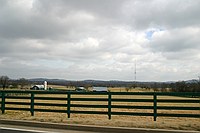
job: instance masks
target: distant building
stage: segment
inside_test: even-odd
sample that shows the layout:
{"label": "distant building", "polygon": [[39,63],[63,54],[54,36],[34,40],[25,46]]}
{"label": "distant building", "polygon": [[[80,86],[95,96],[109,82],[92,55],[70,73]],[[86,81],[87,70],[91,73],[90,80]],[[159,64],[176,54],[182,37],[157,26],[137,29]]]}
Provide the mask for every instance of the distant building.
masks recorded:
{"label": "distant building", "polygon": [[93,92],[108,92],[108,88],[106,87],[93,87]]}
{"label": "distant building", "polygon": [[75,91],[80,92],[85,92],[87,90],[83,87],[77,87],[75,90]]}
{"label": "distant building", "polygon": [[47,81],[44,81],[44,90],[47,90]]}
{"label": "distant building", "polygon": [[43,85],[35,85],[30,88],[32,90],[47,90],[47,80],[46,82],[45,80]]}
{"label": "distant building", "polygon": [[44,85],[35,85],[30,88],[32,90],[45,90],[45,89]]}
{"label": "distant building", "polygon": [[93,92],[91,91],[96,92],[108,92],[108,88],[106,87],[91,87],[88,89],[87,89],[84,87],[77,87],[75,90],[75,91],[80,92],[87,92],[85,91]]}

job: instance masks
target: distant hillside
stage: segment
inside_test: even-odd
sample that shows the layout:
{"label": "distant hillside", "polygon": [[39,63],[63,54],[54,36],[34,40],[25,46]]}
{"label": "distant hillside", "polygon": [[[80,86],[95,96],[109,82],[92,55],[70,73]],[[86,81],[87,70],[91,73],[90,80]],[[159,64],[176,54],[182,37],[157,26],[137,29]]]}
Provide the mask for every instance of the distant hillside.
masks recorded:
{"label": "distant hillside", "polygon": [[60,79],[56,79],[40,78],[35,78],[33,79],[29,79],[27,80],[33,83],[40,83],[40,84],[44,82],[45,81],[47,81],[49,85],[50,84],[58,85],[71,86],[69,85],[74,86],[105,86],[116,87],[135,86],[142,86],[153,85],[158,84],[156,85],[165,83],[168,84],[173,82],[142,82],[136,81],[138,82],[132,81],[123,81],[113,80],[109,81],[97,80],[87,80],[79,81],[75,81]]}
{"label": "distant hillside", "polygon": [[41,78],[36,78],[32,79],[28,79],[29,81],[34,82],[41,82],[45,81],[50,82],[66,82],[68,80],[60,79],[55,79]]}
{"label": "distant hillside", "polygon": [[154,89],[154,91],[166,91],[170,89],[170,91],[177,92],[200,92],[200,81],[195,79],[185,81],[181,81],[173,82],[175,81],[161,82],[142,82],[136,81],[138,82],[132,81],[121,81],[113,80],[109,81],[97,80],[92,80],[74,81],[62,79],[57,79],[39,78],[34,78],[32,79],[26,79],[22,80],[16,79],[18,80],[10,79],[9,82],[14,86],[20,85],[23,86],[29,84],[29,85],[38,84],[43,84],[45,80],[46,81],[47,81],[49,85],[55,85],[79,87],[121,87],[132,88],[139,87],[144,88],[148,90],[150,89]]}

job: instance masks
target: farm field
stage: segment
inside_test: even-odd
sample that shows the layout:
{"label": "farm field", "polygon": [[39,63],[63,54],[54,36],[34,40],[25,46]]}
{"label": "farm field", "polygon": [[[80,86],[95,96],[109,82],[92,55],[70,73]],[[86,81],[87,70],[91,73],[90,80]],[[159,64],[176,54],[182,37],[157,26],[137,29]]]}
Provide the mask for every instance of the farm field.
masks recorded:
{"label": "farm field", "polygon": [[[30,112],[20,111],[6,111],[6,114],[0,114],[0,119],[12,119],[19,120],[40,121],[45,122],[64,123],[73,124],[96,125],[105,126],[128,127],[132,127],[155,128],[175,129],[184,130],[196,130],[200,131],[200,118],[190,118],[168,117],[157,117],[157,121],[153,121],[153,116],[118,116],[112,115],[112,119],[109,120],[107,115],[97,115],[75,114],[71,114],[71,118],[67,118],[67,114],[63,113],[36,112],[35,111],[35,116],[31,116]],[[158,106],[171,106],[192,107],[200,107],[200,103],[158,103]],[[118,105],[141,106],[153,106],[153,103],[138,102],[134,103],[130,102],[112,102],[112,105]],[[112,107],[112,112],[136,112],[147,113],[151,113],[154,111],[151,109],[113,109]],[[126,96],[116,95],[111,98],[128,99],[152,99],[153,96],[130,95]],[[107,101],[72,101],[71,104],[95,105],[107,105]],[[158,110],[158,113],[178,113],[199,114],[200,110],[193,111],[163,110]],[[71,110],[82,111],[90,110],[91,111],[102,111],[107,112],[107,108],[87,108],[71,107]],[[107,98],[107,95],[72,95],[71,98]],[[34,97],[52,97],[67,98],[67,96],[63,94],[56,94],[52,95],[48,94],[38,94]],[[195,98],[178,97],[174,96],[158,96],[158,99],[183,99],[190,100]],[[59,101],[39,100],[35,100],[35,103],[53,103],[66,104],[66,101]],[[35,109],[40,108],[47,109],[62,110],[66,110],[68,107],[53,107],[35,106]],[[30,100],[16,100],[8,99],[5,101],[14,102],[30,102]],[[12,106],[20,108],[31,108],[27,105],[21,106],[23,105],[6,105],[7,107]],[[115,88],[110,91],[119,91],[123,92],[126,91],[125,88]],[[128,92],[141,92],[141,89],[133,89]],[[198,97],[194,99],[199,99]]]}
{"label": "farm field", "polygon": [[50,87],[54,89],[61,90],[75,90],[75,88],[74,87],[70,87],[59,85],[48,85],[48,87]]}

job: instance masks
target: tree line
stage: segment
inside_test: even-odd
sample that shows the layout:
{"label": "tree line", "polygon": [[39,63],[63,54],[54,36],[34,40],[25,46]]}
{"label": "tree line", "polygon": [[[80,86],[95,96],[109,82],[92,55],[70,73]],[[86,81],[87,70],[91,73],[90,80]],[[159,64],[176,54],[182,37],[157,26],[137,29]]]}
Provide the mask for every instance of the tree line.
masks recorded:
{"label": "tree line", "polygon": [[[190,82],[186,81],[170,82],[144,82],[124,81],[100,81],[92,80],[78,81],[50,80],[48,82],[49,85],[61,85],[69,87],[79,87],[81,86],[86,88],[91,87],[97,87],[95,86],[102,87],[126,87],[127,92],[128,91],[137,87],[139,87],[148,90],[152,89],[155,91],[167,92],[165,91],[174,92],[200,92],[200,76],[198,80],[193,80]],[[0,76],[0,88],[4,89],[6,88],[29,89],[31,85],[36,84],[43,84],[43,81],[32,81],[24,78],[16,79],[18,80],[9,79],[9,77],[7,76]]]}
{"label": "tree line", "polygon": [[[31,82],[30,82],[26,79],[25,78],[21,78],[16,80],[11,79],[7,76],[0,76],[0,88],[4,89],[3,90],[7,88],[12,88],[10,89],[14,88],[17,89],[15,88],[19,89],[17,88],[24,89],[25,89],[25,85],[26,86],[30,86]],[[27,87],[26,87],[27,90],[29,88]]]}

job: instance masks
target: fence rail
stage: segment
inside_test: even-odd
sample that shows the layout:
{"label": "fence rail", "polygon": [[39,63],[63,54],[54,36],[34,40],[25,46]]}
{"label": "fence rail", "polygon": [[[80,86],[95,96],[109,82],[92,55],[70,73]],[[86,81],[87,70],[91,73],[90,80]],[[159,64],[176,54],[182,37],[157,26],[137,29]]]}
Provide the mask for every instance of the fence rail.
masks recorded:
{"label": "fence rail", "polygon": [[[1,102],[0,100],[1,110],[2,114],[4,114],[6,110],[12,110],[29,111],[33,117],[35,112],[51,112],[66,113],[70,119],[70,114],[76,113],[79,114],[100,114],[107,115],[110,120],[112,115],[121,115],[144,116],[152,116],[155,122],[157,117],[187,117],[200,118],[200,92],[195,93],[187,92],[189,93],[166,92],[80,92],[58,91],[34,91],[4,90],[0,90],[0,96]],[[165,110],[170,111],[174,110],[177,111],[198,111],[195,113],[159,113],[160,110]],[[96,102],[94,101],[104,103],[103,105],[95,104],[81,104],[78,102]],[[150,98],[129,98],[129,96],[135,97],[138,96],[153,96]],[[132,109],[151,110],[143,112],[130,111]],[[112,111],[115,109],[125,109],[129,112],[117,111]],[[172,104],[184,104],[182,103],[189,104],[189,106],[178,106]],[[174,99],[158,98],[158,97],[162,97],[165,96],[169,96]],[[134,103],[145,103],[148,105],[142,106],[144,105],[134,105]],[[163,106],[157,105],[161,103],[167,103],[171,106],[165,105]],[[74,110],[73,110],[73,108],[83,108],[87,110]],[[96,109],[104,109],[104,111],[98,110],[96,111],[87,109],[91,109],[89,108]],[[58,110],[52,107],[63,107]],[[120,96],[124,96],[127,98],[118,98]],[[185,97],[180,99],[175,99],[177,97]],[[35,108],[37,107],[50,107],[48,108]],[[78,97],[84,94],[85,97]],[[49,103],[43,101],[50,101]],[[96,96],[91,98],[90,96]],[[17,107],[18,104],[21,107]],[[77,97],[72,97],[74,96],[79,96]],[[117,99],[115,96],[118,96]],[[151,106],[148,104],[152,104]],[[56,102],[51,101],[56,101]]]}

